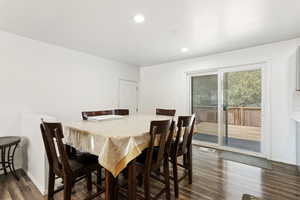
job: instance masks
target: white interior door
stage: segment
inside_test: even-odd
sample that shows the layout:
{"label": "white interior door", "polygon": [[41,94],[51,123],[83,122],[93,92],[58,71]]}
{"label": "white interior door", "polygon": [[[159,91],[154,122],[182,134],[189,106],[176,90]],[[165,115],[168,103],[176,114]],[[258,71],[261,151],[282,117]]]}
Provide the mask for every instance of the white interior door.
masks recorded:
{"label": "white interior door", "polygon": [[119,83],[119,108],[122,109],[129,109],[130,113],[134,113],[138,112],[138,86],[137,82],[133,81],[124,80],[120,80]]}

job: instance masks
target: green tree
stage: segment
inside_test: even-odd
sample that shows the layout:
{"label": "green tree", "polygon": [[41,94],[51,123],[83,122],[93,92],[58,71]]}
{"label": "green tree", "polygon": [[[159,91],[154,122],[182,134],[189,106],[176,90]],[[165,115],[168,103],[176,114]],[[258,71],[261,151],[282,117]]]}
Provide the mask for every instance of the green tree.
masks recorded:
{"label": "green tree", "polygon": [[224,74],[224,97],[225,103],[229,106],[239,107],[240,106],[246,107],[249,106],[260,107],[261,105],[261,71],[259,70],[251,70],[251,71],[229,72]]}

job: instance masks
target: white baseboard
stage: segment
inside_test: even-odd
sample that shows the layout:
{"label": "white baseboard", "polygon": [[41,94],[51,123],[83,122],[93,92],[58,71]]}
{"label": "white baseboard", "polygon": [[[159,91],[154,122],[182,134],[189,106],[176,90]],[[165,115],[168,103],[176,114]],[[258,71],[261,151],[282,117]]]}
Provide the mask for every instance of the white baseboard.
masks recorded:
{"label": "white baseboard", "polygon": [[26,171],[25,172],[29,178],[30,178],[33,183],[38,189],[41,193],[42,195],[46,195],[47,194],[47,190],[46,189],[42,184],[35,180],[35,178],[29,173],[31,172]]}

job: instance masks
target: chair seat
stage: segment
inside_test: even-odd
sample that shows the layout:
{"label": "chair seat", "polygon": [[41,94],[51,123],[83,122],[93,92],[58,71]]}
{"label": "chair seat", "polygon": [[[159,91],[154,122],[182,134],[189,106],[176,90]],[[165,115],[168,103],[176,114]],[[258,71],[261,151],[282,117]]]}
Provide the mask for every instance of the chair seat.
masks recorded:
{"label": "chair seat", "polygon": [[[144,173],[145,172],[145,168],[146,166],[145,162],[141,162],[137,161],[135,164],[136,176],[140,176],[139,175]],[[152,170],[156,170],[160,168],[161,165],[154,165],[154,168],[153,166]]]}
{"label": "chair seat", "polygon": [[86,164],[84,163],[98,162],[98,156],[85,152],[81,152],[77,151],[76,154],[76,159],[81,163]]}
{"label": "chair seat", "polygon": [[[141,153],[143,154],[140,154],[137,158],[137,163],[144,165],[146,164],[147,152],[147,150],[146,150]],[[152,154],[153,158],[152,158],[153,160],[152,161],[153,163],[157,162],[158,155],[159,151],[158,147],[154,147],[153,152],[153,156]]]}
{"label": "chair seat", "polygon": [[99,167],[98,158],[98,157],[88,153],[77,153],[76,158],[71,158],[68,160],[69,162],[70,167],[73,173],[76,177],[79,177],[84,175],[90,172],[95,170]]}
{"label": "chair seat", "polygon": [[[137,162],[141,164],[145,164],[146,162],[147,154],[147,150],[144,150],[137,158]],[[158,154],[159,149],[158,148],[154,148],[153,151],[153,162],[156,162]]]}
{"label": "chair seat", "polygon": [[170,155],[171,157],[176,155],[177,156],[183,155],[182,148],[183,143],[180,143],[178,144],[179,146],[177,154],[175,151],[176,151],[176,146],[175,141],[171,143]]}

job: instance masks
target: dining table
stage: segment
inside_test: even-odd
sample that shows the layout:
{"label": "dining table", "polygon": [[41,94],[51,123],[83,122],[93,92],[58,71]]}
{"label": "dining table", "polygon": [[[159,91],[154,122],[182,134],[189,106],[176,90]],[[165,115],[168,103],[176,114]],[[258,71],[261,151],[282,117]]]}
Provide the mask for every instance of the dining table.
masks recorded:
{"label": "dining table", "polygon": [[64,142],[69,145],[81,151],[87,152],[98,156],[99,163],[105,170],[105,200],[113,200],[117,199],[117,177],[123,170],[127,168],[128,184],[128,199],[135,200],[136,198],[136,185],[135,162],[136,158],[149,146],[150,134],[149,135],[151,121],[160,120],[170,120],[175,117],[170,116],[156,115],[136,113],[131,115],[123,116],[114,115],[93,117],[87,120],[84,120],[72,122],[67,122],[63,124],[64,130]]}

